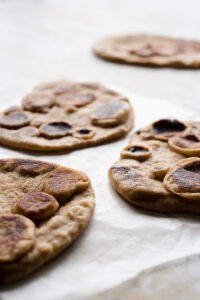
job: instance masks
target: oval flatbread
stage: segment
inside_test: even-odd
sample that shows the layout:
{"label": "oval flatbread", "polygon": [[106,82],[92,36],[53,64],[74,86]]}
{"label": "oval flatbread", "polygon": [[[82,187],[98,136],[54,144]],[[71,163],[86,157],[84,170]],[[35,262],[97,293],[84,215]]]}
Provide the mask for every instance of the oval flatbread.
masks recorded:
{"label": "oval flatbread", "polygon": [[110,90],[99,84],[85,83],[76,83],[69,81],[58,81],[56,82],[46,83],[36,86],[32,92],[25,96],[22,100],[21,106],[13,106],[5,110],[0,116],[0,143],[13,147],[22,149],[43,151],[66,150],[73,150],[79,148],[87,147],[122,137],[132,129],[133,125],[133,110],[128,100],[117,92]]}
{"label": "oval flatbread", "polygon": [[15,281],[24,277],[35,270],[58,254],[72,242],[82,231],[90,220],[95,206],[94,193],[89,179],[84,173],[65,167],[46,162],[28,159],[2,159],[0,162],[0,284],[11,282]]}
{"label": "oval flatbread", "polygon": [[200,213],[200,122],[184,122],[179,120],[165,119],[161,119],[142,129],[137,131],[131,136],[129,144],[121,152],[120,160],[113,165],[109,171],[109,175],[110,181],[114,189],[126,200],[140,207],[159,212],[184,212],[198,214]]}
{"label": "oval flatbread", "polygon": [[113,37],[104,39],[100,41],[95,44],[93,49],[95,54],[96,54],[102,58],[112,61],[118,62],[122,62],[130,64],[148,65],[152,65],[162,67],[177,67],[200,68],[200,42],[173,38],[156,36],[144,34],[136,34],[134,35],[129,35]]}

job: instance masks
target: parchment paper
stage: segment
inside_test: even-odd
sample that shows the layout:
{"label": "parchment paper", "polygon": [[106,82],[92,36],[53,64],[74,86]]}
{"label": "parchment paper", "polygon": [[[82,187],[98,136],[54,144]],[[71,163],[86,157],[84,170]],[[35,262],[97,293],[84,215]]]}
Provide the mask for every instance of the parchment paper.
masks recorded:
{"label": "parchment paper", "polygon": [[[96,295],[119,285],[128,280],[133,280],[139,273],[153,266],[200,252],[200,217],[177,215],[165,215],[150,213],[136,208],[127,203],[113,191],[108,181],[107,172],[109,167],[118,159],[120,150],[127,144],[129,137],[127,137],[115,142],[66,154],[37,154],[17,151],[2,147],[0,149],[0,157],[32,157],[54,162],[82,170],[90,176],[96,195],[96,208],[95,213],[89,225],[77,241],[58,257],[25,280],[1,291],[1,300],[20,300],[27,299],[32,300],[39,299],[47,300],[55,299],[59,300],[68,299],[98,299]],[[126,91],[111,85],[107,85],[128,96],[135,109],[136,121],[136,129],[158,118],[165,117],[173,117],[183,119],[192,119],[196,117],[195,113],[184,110],[158,99],[152,99],[130,94]],[[124,293],[124,298],[111,298],[106,294],[101,299],[129,299]],[[0,109],[5,108],[5,104],[1,104]]]}

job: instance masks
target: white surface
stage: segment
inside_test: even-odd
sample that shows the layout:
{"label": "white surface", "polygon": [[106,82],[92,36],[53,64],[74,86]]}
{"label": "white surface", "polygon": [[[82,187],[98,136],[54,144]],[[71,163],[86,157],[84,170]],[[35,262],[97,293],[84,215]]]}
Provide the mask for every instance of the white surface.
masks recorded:
{"label": "white surface", "polygon": [[[136,127],[140,127],[159,117],[170,116],[185,119],[197,118],[200,111],[200,71],[143,68],[109,63],[94,57],[91,52],[91,46],[97,40],[106,35],[136,31],[168,34],[183,37],[200,38],[199,1],[173,0],[164,1],[124,0],[82,0],[77,1],[71,0],[0,0],[0,96],[0,109],[19,102],[22,96],[31,89],[33,85],[39,82],[66,77],[83,81],[98,81],[111,87],[114,86],[128,94],[136,113]],[[55,162],[82,170],[89,175],[95,188],[97,204],[95,214],[90,224],[79,239],[64,253],[24,281],[9,288],[1,289],[0,300],[34,300],[61,299],[81,300],[132,278],[142,270],[158,264],[200,252],[200,218],[183,216],[163,216],[155,214],[148,214],[143,211],[137,210],[121,199],[111,188],[108,182],[107,171],[111,164],[118,159],[120,149],[128,143],[128,137],[117,142],[67,154],[53,155],[37,154],[17,151],[0,147],[0,157],[33,157]],[[174,107],[169,103],[175,103],[195,111],[195,114],[181,108]],[[138,96],[137,94],[165,99],[169,102]]]}

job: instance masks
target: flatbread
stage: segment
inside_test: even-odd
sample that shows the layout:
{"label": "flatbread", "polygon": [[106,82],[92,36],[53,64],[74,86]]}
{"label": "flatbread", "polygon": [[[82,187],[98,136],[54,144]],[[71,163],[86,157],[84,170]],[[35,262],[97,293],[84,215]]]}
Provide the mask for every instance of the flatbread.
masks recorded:
{"label": "flatbread", "polygon": [[54,257],[67,247],[75,240],[85,227],[91,218],[95,206],[94,193],[89,179],[84,173],[65,167],[51,163],[28,159],[2,159],[0,162],[0,284],[13,282],[26,276]]}
{"label": "flatbread", "polygon": [[41,84],[34,88],[34,90],[23,98],[21,106],[14,106],[7,109],[0,116],[0,143],[13,147],[23,149],[44,151],[65,150],[72,150],[90,146],[120,138],[130,131],[133,126],[133,110],[128,100],[116,92],[108,89],[99,84],[85,83],[76,83],[69,81],[58,81],[49,83]]}
{"label": "flatbread", "polygon": [[95,44],[93,49],[95,54],[105,59],[116,62],[121,62],[130,64],[147,65],[151,65],[161,67],[177,67],[200,68],[200,42],[173,38],[156,36],[144,34],[136,34],[134,35],[127,35],[108,38],[104,39],[100,41]]}
{"label": "flatbread", "polygon": [[125,199],[133,204],[143,208],[159,212],[182,212],[200,214],[200,122],[184,122],[176,120],[162,119],[155,122],[146,128],[136,131],[131,137],[128,145],[122,150],[120,160],[113,165],[109,171],[109,175],[110,181],[114,189]]}

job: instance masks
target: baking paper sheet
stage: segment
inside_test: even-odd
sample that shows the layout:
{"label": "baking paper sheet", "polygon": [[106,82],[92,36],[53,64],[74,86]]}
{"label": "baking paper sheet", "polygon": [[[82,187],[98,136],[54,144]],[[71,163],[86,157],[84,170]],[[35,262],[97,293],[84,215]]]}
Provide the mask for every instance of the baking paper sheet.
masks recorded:
{"label": "baking paper sheet", "polygon": [[[23,281],[0,290],[0,300],[21,300],[25,299],[34,300],[49,300],[53,299],[60,300],[68,299],[72,300],[87,299],[129,299],[126,293],[123,297],[117,298],[119,287],[122,283],[122,292],[124,282],[131,282],[130,286],[134,285],[135,279],[140,272],[155,266],[198,253],[200,249],[200,218],[196,216],[176,215],[164,215],[152,213],[133,207],[116,194],[109,184],[107,173],[108,169],[119,157],[120,150],[128,143],[129,135],[118,141],[95,147],[80,150],[69,153],[52,154],[22,152],[4,147],[0,147],[0,157],[29,157],[57,163],[84,171],[91,179],[96,195],[96,207],[94,215],[89,225],[80,237],[66,250],[59,256]],[[130,94],[125,90],[120,90],[118,86],[106,85],[115,89],[129,97],[134,108],[136,117],[135,130],[149,123],[157,118],[168,117],[184,119],[198,119],[194,112],[190,112],[158,99],[152,99],[136,95]],[[5,109],[9,103],[1,103],[0,109]],[[113,287],[113,295],[109,294]],[[148,291],[153,291],[152,286]],[[141,289],[145,291],[142,284]]]}
{"label": "baking paper sheet", "polygon": [[171,299],[182,300],[190,300],[199,299],[200,291],[199,281],[200,255],[193,255],[186,257],[171,261],[143,271],[137,276],[120,284],[113,288],[107,290],[95,295],[92,295],[90,299],[101,300],[107,299],[112,300],[120,300],[124,299],[129,300],[151,300],[149,299],[158,300],[167,300]]}

